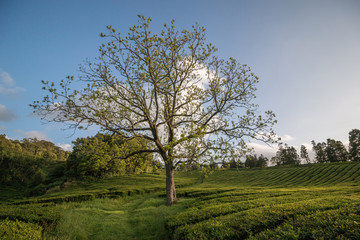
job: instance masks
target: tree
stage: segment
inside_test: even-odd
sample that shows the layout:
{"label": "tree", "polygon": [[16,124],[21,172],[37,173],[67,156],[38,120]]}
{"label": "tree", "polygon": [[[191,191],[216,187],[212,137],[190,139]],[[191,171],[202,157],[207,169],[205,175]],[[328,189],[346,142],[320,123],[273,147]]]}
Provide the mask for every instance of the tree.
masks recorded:
{"label": "tree", "polygon": [[271,157],[270,161],[272,165],[273,164],[278,166],[279,164],[280,166],[279,157],[278,159],[278,154],[274,155],[276,156]]}
{"label": "tree", "polygon": [[326,148],[326,143],[322,142],[323,143],[316,143],[313,139],[311,142],[313,146],[313,149],[315,153],[315,156],[316,162],[321,163],[327,162],[327,155],[325,150]]}
{"label": "tree", "polygon": [[284,146],[281,144],[279,144],[279,149],[276,154],[276,164],[279,165],[296,165],[300,164],[300,158],[298,154],[297,153],[296,149],[292,146],[291,147],[286,144]]}
{"label": "tree", "polygon": [[245,167],[248,168],[258,167],[262,168],[267,167],[267,166],[269,159],[261,154],[258,158],[256,154],[254,155],[248,155],[246,156]]}
{"label": "tree", "polygon": [[336,141],[333,139],[327,139],[327,144],[325,150],[327,157],[327,161],[330,162],[340,162],[347,161],[348,159],[348,153],[345,147],[341,141]]}
{"label": "tree", "polygon": [[343,162],[348,161],[349,159],[349,153],[344,145],[341,141],[336,141],[335,150],[336,148],[336,156],[337,154],[338,161]]}
{"label": "tree", "polygon": [[316,143],[314,140],[311,142],[313,146],[313,150],[315,151],[315,156],[317,163],[332,162],[346,161],[349,159],[349,155],[345,147],[341,141],[337,141],[333,139],[327,139],[327,142]]}
{"label": "tree", "polygon": [[229,162],[230,167],[229,165],[229,167],[233,169],[243,168],[244,167],[244,163],[239,159],[231,159]]}
{"label": "tree", "polygon": [[360,130],[358,129],[354,129],[349,132],[349,157],[351,161],[360,161]]}
{"label": "tree", "polygon": [[260,153],[260,157],[259,155],[256,165],[256,166],[262,168],[267,167],[269,160],[269,159],[261,154]]}
{"label": "tree", "polygon": [[247,155],[246,157],[245,166],[247,168],[251,168],[256,167],[257,160],[257,156],[256,155],[252,156],[251,155]]}
{"label": "tree", "polygon": [[246,148],[246,141],[255,139],[265,142],[275,142],[272,126],[276,123],[275,116],[271,111],[266,111],[264,116],[258,114],[258,106],[253,102],[258,79],[246,65],[239,64],[235,59],[223,60],[215,56],[216,48],[205,41],[205,28],[195,24],[191,30],[177,31],[174,20],[169,25],[165,24],[163,29],[158,35],[150,30],[151,19],[139,15],[139,23],[129,29],[128,34],[120,34],[111,26],[107,26],[108,34],[101,33],[101,37],[109,38],[108,42],[101,45],[99,49],[100,55],[93,61],[87,61],[80,69],[80,77],[73,88],[74,76],[69,76],[58,85],[43,80],[44,88],[49,94],[41,101],[35,101],[31,106],[45,120],[55,122],[66,122],[70,128],[87,128],[94,124],[99,126],[105,131],[120,135],[126,140],[137,139],[145,139],[152,143],[146,149],[138,150],[128,154],[125,158],[146,152],[156,153],[163,159],[166,171],[166,188],[167,204],[171,205],[177,200],[174,181],[174,172],[177,165],[187,161],[210,161],[242,154]]}
{"label": "tree", "polygon": [[310,159],[310,158],[307,151],[306,147],[303,145],[301,145],[300,152],[300,157],[305,160],[306,164],[309,164],[311,162]]}
{"label": "tree", "polygon": [[146,141],[143,139],[134,139],[130,141],[124,141],[120,136],[116,135],[112,136],[108,134],[97,133],[94,137],[80,138],[73,142],[74,146],[73,151],[70,155],[67,161],[67,175],[73,177],[78,177],[83,178],[87,176],[92,176],[98,178],[109,175],[117,175],[128,174],[150,170],[152,168],[153,162],[152,155],[148,153],[139,154],[125,159],[121,158],[128,153],[141,149],[146,149]]}

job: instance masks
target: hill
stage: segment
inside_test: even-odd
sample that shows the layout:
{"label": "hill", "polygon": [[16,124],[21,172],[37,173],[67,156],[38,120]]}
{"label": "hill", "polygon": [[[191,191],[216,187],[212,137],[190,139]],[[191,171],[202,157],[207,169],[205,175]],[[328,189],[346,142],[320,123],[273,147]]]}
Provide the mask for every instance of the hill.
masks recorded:
{"label": "hill", "polygon": [[25,226],[36,231],[36,227],[41,227],[42,236],[48,239],[321,239],[360,239],[360,162],[347,162],[343,163],[318,164],[295,166],[284,166],[261,169],[217,170],[203,179],[200,172],[176,173],[179,201],[172,207],[166,207],[164,198],[165,178],[164,174],[143,174],[105,179],[99,182],[77,183],[39,197],[27,199],[10,199],[11,196],[20,196],[13,193],[9,194],[9,189],[1,191],[1,195],[8,194],[8,199],[1,204],[0,219],[7,219],[7,226],[17,220],[24,224],[36,224]]}
{"label": "hill", "polygon": [[285,165],[266,168],[244,169],[224,171],[218,171],[206,180],[206,184],[215,184],[220,181],[226,183],[227,186],[231,185],[238,186],[280,187],[307,186],[318,186],[341,185],[347,185],[358,184],[360,181],[360,164],[357,162],[340,162],[338,163],[316,164],[293,166]]}

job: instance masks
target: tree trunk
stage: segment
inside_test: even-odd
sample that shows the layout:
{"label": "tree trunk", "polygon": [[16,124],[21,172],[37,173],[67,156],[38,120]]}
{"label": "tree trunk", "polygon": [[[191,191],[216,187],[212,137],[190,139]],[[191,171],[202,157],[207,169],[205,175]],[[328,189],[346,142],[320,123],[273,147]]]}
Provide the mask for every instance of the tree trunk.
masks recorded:
{"label": "tree trunk", "polygon": [[170,206],[177,201],[176,194],[174,178],[174,174],[175,170],[172,162],[170,162],[165,164],[166,170],[166,191],[167,201],[167,205]]}

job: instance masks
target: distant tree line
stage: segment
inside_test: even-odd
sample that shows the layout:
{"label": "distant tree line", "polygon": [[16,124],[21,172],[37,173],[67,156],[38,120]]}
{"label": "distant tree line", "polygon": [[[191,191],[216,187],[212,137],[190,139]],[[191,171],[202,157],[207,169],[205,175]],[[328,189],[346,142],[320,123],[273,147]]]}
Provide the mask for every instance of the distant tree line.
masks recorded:
{"label": "distant tree line", "polygon": [[[299,153],[294,146],[290,146],[287,144],[279,144],[278,149],[275,156],[269,159],[263,155],[258,156],[257,154],[253,155],[246,155],[245,159],[239,160],[232,159],[228,160],[224,159],[220,162],[216,163],[217,162],[210,163],[210,168],[228,168],[232,169],[245,168],[263,168],[272,165],[296,165],[314,163],[340,162],[349,161],[360,161],[360,130],[354,129],[349,132],[349,145],[348,150],[341,141],[328,138],[326,142],[322,142],[316,143],[315,141],[311,141],[313,150],[315,154],[315,158],[311,160],[308,151],[305,145],[301,145]],[[204,168],[201,164],[189,161],[187,163],[178,167],[178,170],[194,170]]]}
{"label": "distant tree line", "polygon": [[262,155],[258,156],[256,155],[246,155],[245,160],[242,162],[230,160],[231,161],[223,161],[218,167],[225,168],[259,168],[266,167],[270,165],[294,165],[314,163],[343,162],[348,161],[360,161],[360,129],[354,129],[349,132],[349,145],[347,149],[342,142],[330,138],[323,142],[316,143],[315,140],[311,141],[312,149],[315,154],[315,158],[311,160],[306,146],[301,145],[299,154],[296,148],[287,144],[279,144],[278,149],[275,156],[269,159]]}
{"label": "distant tree line", "polygon": [[259,168],[267,167],[269,160],[269,159],[261,154],[260,156],[254,155],[247,155],[246,158],[245,162],[244,167],[248,168],[261,167]]}
{"label": "distant tree line", "polygon": [[356,161],[360,161],[360,129],[354,129],[349,132],[349,144],[348,151],[342,142],[330,138],[325,142],[319,142],[311,141],[312,149],[315,154],[315,159],[311,160],[306,148],[303,144],[300,149],[300,156],[294,147],[280,144],[276,156],[271,159],[271,162],[276,165],[296,165],[300,164],[302,159],[306,163],[322,163],[335,162]]}

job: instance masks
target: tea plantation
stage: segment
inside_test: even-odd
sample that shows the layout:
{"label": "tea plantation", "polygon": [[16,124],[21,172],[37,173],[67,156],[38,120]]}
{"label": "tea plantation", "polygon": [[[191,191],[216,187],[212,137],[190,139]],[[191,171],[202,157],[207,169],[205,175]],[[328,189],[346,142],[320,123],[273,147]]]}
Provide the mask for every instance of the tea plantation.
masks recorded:
{"label": "tea plantation", "polygon": [[172,207],[165,206],[165,178],[163,174],[144,174],[110,178],[95,182],[72,182],[38,197],[23,198],[24,189],[1,186],[0,225],[0,239],[360,239],[360,162],[346,162],[342,163],[314,164],[295,166],[283,166],[260,169],[218,170],[204,177],[201,172],[181,172],[176,174],[177,194],[180,200]]}

